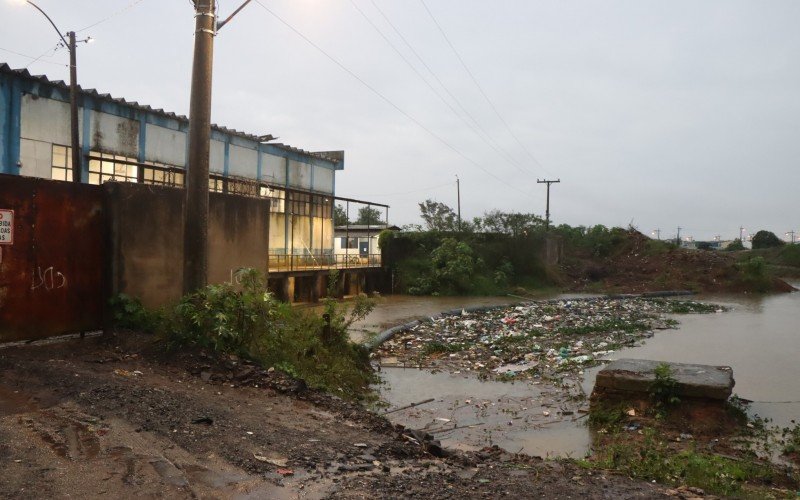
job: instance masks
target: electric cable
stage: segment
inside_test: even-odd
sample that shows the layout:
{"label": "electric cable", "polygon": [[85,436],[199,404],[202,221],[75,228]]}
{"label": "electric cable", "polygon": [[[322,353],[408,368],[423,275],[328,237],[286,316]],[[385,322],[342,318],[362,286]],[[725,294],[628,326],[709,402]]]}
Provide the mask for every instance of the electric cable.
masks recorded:
{"label": "electric cable", "polygon": [[106,22],[120,15],[134,7],[144,0],[134,0],[126,6],[118,10],[106,17],[96,22],[78,30],[77,29],[76,34],[97,26]]}
{"label": "electric cable", "polygon": [[296,28],[276,13],[270,9],[260,0],[255,0],[256,4],[262,8],[336,65],[393,108],[446,147],[483,172],[507,187],[522,194],[529,198],[531,194],[520,189],[496,175],[477,162],[427,127],[388,98],[374,87],[368,83]]}

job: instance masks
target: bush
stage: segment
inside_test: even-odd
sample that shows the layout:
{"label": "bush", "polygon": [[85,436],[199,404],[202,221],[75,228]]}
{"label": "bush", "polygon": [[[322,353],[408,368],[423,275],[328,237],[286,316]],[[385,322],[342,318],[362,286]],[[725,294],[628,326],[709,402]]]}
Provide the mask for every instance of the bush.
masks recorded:
{"label": "bush", "polygon": [[740,280],[744,285],[753,290],[759,292],[767,292],[771,287],[771,279],[768,273],[765,259],[760,256],[755,256],[740,261],[737,265],[740,275]]}
{"label": "bush", "polygon": [[772,248],[784,245],[785,243],[772,232],[764,230],[760,230],[752,237],[752,248],[755,249]]}
{"label": "bush", "polygon": [[238,271],[237,276],[241,284],[237,287],[228,283],[208,286],[183,298],[175,308],[164,316],[158,327],[158,332],[169,351],[189,345],[210,349],[221,354],[233,354],[253,360],[265,367],[275,367],[304,380],[310,385],[353,398],[361,397],[368,393],[370,384],[374,378],[368,359],[368,354],[362,347],[350,343],[347,337],[347,329],[352,322],[368,314],[372,307],[365,297],[360,297],[348,318],[341,307],[334,299],[326,299],[324,308],[329,321],[276,300],[266,288],[264,279],[258,271],[246,269]]}
{"label": "bush", "polygon": [[132,297],[125,294],[119,294],[109,300],[112,317],[113,327],[118,328],[151,332],[155,329],[160,319],[158,313],[147,310],[138,298]]}
{"label": "bush", "polygon": [[736,238],[738,239],[734,239],[726,248],[726,251],[738,251],[745,250],[745,248],[741,240],[741,239]]}
{"label": "bush", "polygon": [[781,263],[789,266],[800,267],[800,244],[792,244],[790,245],[786,245],[784,249],[783,247],[780,251],[778,258]]}

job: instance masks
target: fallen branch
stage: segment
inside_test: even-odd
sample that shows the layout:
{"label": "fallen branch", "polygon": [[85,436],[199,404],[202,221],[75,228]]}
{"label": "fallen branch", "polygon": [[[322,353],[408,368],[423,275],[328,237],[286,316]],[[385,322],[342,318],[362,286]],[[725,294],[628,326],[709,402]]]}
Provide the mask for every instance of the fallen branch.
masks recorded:
{"label": "fallen branch", "polygon": [[416,403],[414,403],[390,410],[384,412],[383,415],[385,415],[406,409],[412,408],[420,405],[429,403],[434,401],[436,399],[434,398],[430,398]]}

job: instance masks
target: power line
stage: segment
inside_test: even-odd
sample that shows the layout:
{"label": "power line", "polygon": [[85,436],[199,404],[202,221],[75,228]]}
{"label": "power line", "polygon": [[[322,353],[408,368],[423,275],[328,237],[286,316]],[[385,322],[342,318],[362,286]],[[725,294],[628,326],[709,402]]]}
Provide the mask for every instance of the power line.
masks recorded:
{"label": "power line", "polygon": [[516,135],[510,127],[506,120],[502,116],[492,101],[484,90],[451,41],[444,30],[428,7],[424,0],[419,0],[428,14],[468,75],[486,101],[505,127],[509,133],[530,158],[541,168],[546,171],[544,167],[532,154]]}
{"label": "power line", "polygon": [[[374,0],[370,0],[371,3],[387,23],[446,93],[456,104],[465,115],[472,121],[473,125],[466,121],[453,107],[448,101],[438,93],[435,89],[416,69],[382,33],[381,34],[384,38],[406,62],[431,89],[451,110],[455,115],[488,145],[515,167],[524,173],[528,173],[513,157],[509,152],[502,148],[480,124],[461,102],[448,88],[433,70],[388,17],[380,8]],[[370,21],[371,24],[380,32],[376,26]]]}
{"label": "power line", "polygon": [[8,52],[9,53],[32,60],[28,65],[32,64],[37,61],[51,64],[56,65],[68,67],[68,64],[58,63],[58,62],[42,59],[42,57],[53,49],[50,49],[42,55],[36,57],[24,54],[7,49],[3,48],[0,48],[0,51]]}
{"label": "power line", "polygon": [[126,6],[118,10],[106,17],[92,24],[78,30],[75,32],[78,33],[84,31],[104,23],[115,17],[122,14],[131,9],[143,1],[144,0],[134,0]]}
{"label": "power line", "polygon": [[372,196],[379,197],[384,197],[399,196],[403,195],[412,194],[429,191],[443,187],[452,185],[452,182],[445,183],[423,188],[407,191],[391,193],[383,194],[376,194]]}
{"label": "power line", "polygon": [[488,175],[509,188],[526,196],[530,196],[528,193],[505,181],[468,156],[443,138],[431,130],[392,101],[348,68],[342,63],[305,35],[283,18],[263,4],[261,0],[255,0],[256,4],[261,7],[285,26],[326,57],[337,66],[344,71],[393,108],[449,149]]}
{"label": "power line", "polygon": [[[40,60],[49,53],[51,53],[49,57],[51,57],[64,45],[61,41],[52,48],[47,50],[27,64],[24,69],[28,69],[32,65]],[[57,63],[50,63],[53,64],[59,64]],[[50,62],[45,60],[44,62]]]}

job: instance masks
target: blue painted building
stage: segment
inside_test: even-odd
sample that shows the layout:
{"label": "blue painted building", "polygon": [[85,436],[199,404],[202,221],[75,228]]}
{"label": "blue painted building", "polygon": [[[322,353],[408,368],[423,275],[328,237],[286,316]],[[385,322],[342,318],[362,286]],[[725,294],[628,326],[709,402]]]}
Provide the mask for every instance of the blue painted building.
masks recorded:
{"label": "blue painted building", "polygon": [[[286,145],[269,142],[267,138],[212,125],[211,133],[209,190],[269,198],[272,202],[270,226],[270,256],[297,255],[323,258],[333,254],[333,211],[336,172],[344,168],[344,152],[309,152]],[[187,167],[188,118],[92,90],[81,90],[79,97],[79,125],[82,163],[81,182],[93,184],[116,181],[176,186],[183,186]],[[68,181],[72,179],[70,136],[69,87],[63,82],[32,75],[26,70],[15,70],[0,62],[0,173]]]}

